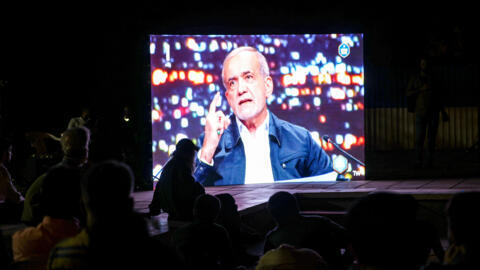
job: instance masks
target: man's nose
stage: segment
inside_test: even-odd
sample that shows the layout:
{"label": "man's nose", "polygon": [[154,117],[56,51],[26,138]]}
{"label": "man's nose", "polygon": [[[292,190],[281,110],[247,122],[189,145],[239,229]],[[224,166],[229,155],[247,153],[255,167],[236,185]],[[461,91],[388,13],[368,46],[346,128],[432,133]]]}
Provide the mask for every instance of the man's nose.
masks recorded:
{"label": "man's nose", "polygon": [[248,91],[248,87],[246,82],[242,79],[240,79],[238,83],[239,83],[238,88],[238,94],[241,95]]}

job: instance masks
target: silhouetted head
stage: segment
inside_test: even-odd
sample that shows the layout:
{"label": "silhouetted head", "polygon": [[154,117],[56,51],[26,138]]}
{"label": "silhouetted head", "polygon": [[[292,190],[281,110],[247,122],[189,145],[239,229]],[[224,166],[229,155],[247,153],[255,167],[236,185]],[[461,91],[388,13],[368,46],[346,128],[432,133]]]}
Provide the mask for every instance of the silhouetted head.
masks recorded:
{"label": "silhouetted head", "polygon": [[480,192],[476,191],[472,191],[468,192],[463,192],[455,194],[450,200],[446,209],[448,221],[449,229],[455,243],[460,245],[465,244],[470,246],[473,245],[479,245],[480,237],[479,229],[480,227],[480,219],[476,214],[476,209],[480,204]]}
{"label": "silhouetted head", "polygon": [[190,139],[184,138],[177,142],[175,150],[172,154],[174,156],[190,157],[191,156],[195,154],[195,152],[199,150],[199,147],[194,144]]}
{"label": "silhouetted head", "polygon": [[42,187],[42,193],[40,201],[40,207],[44,215],[56,218],[67,219],[78,216],[81,202],[80,189],[80,182],[82,175],[81,170],[64,166],[54,166],[46,173]]}
{"label": "silhouetted head", "polygon": [[298,205],[297,200],[294,195],[284,191],[281,191],[274,194],[269,198],[268,205],[268,209],[271,214],[275,220],[279,225],[284,223],[299,216],[299,209]]}
{"label": "silhouetted head", "polygon": [[194,219],[199,221],[210,222],[214,222],[218,215],[220,210],[220,201],[215,197],[208,194],[204,194],[197,197],[194,204],[193,213]]}
{"label": "silhouetted head", "polygon": [[238,207],[236,204],[235,200],[231,194],[225,193],[214,195],[219,199],[221,206],[221,207],[218,219],[218,223],[222,224],[225,227],[233,226],[237,226],[241,223],[241,219],[239,214],[238,211]]}
{"label": "silhouetted head", "polygon": [[236,212],[238,208],[232,195],[228,193],[224,193],[215,195],[220,201],[221,205],[221,211],[230,213],[231,212]]}
{"label": "silhouetted head", "polygon": [[120,215],[130,213],[133,209],[133,200],[130,194],[133,192],[134,180],[132,172],[128,165],[117,161],[110,160],[96,164],[89,169],[82,180],[82,199],[87,209],[97,218],[104,216],[111,216],[116,214]]}
{"label": "silhouetted head", "polygon": [[185,161],[192,171],[193,171],[194,164],[195,158],[195,154],[199,149],[199,147],[194,144],[190,139],[184,138],[179,141],[176,145],[175,151],[172,153],[172,157],[176,159],[181,159]]}
{"label": "silhouetted head", "polygon": [[88,128],[84,127],[76,127],[74,128],[68,129],[62,134],[61,139],[61,144],[63,153],[65,158],[70,160],[77,164],[81,164],[85,163],[88,159],[89,146],[90,138],[90,132]]}
{"label": "silhouetted head", "polygon": [[413,239],[415,224],[416,203],[412,202],[413,197],[387,192],[374,192],[356,201],[349,210],[347,216],[346,227],[350,235],[353,250],[360,264],[365,265],[374,266],[387,269],[411,269],[413,256],[411,247],[414,243]]}

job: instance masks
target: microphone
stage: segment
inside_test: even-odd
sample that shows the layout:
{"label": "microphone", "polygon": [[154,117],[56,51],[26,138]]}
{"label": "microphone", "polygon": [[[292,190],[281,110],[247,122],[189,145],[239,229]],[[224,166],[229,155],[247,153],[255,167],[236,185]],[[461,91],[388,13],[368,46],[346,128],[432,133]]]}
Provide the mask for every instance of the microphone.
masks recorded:
{"label": "microphone", "polygon": [[322,138],[325,142],[330,143],[338,150],[348,157],[353,160],[359,164],[363,166],[365,166],[365,164],[350,154],[344,150],[329,137],[331,136],[325,135]]}

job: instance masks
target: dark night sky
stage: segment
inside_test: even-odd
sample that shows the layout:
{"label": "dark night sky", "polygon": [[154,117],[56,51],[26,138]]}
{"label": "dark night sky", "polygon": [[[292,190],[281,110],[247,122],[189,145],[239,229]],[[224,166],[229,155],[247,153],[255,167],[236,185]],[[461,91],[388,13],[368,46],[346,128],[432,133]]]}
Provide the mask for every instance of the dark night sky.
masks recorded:
{"label": "dark night sky", "polygon": [[0,79],[9,80],[7,92],[2,93],[2,112],[10,119],[14,119],[28,128],[50,131],[66,123],[70,117],[74,116],[82,104],[91,104],[103,111],[110,111],[125,103],[137,108],[147,104],[145,100],[149,95],[148,72],[147,35],[154,33],[267,33],[297,33],[364,32],[366,40],[366,59],[385,66],[384,59],[390,59],[390,64],[408,64],[409,56],[415,55],[431,35],[442,35],[458,24],[469,30],[473,10],[459,5],[452,7],[422,7],[388,3],[389,7],[355,4],[335,4],[328,7],[317,4],[309,4],[290,6],[284,4],[253,6],[242,3],[226,6],[210,3],[200,3],[186,10],[187,4],[164,4],[160,1],[154,5],[149,4],[98,6],[82,6],[78,3],[69,6],[43,5],[2,8],[0,19],[2,30],[0,57]]}

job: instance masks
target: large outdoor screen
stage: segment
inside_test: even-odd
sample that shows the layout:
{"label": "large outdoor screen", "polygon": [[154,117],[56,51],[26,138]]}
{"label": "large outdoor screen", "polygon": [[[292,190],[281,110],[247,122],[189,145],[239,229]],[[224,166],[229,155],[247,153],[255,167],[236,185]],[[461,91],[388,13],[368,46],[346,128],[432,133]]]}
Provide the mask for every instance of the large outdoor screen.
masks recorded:
{"label": "large outdoor screen", "polygon": [[[211,103],[218,91],[221,98],[216,108],[228,116],[234,114],[225,95],[226,91],[222,77],[222,68],[223,62],[228,53],[238,47],[247,46],[255,48],[266,58],[273,85],[273,91],[266,101],[268,111],[280,119],[307,129],[312,139],[324,150],[331,160],[334,172],[321,176],[287,179],[274,179],[285,181],[319,181],[340,179],[339,174],[344,178],[354,180],[365,178],[364,153],[365,144],[364,127],[364,87],[363,34],[304,34],[300,35],[151,35],[149,47],[151,63],[151,94],[153,175],[157,178],[175,148],[175,144],[182,138],[189,138],[201,148],[199,139],[205,131],[206,117]],[[347,152],[358,159],[360,163],[342,153],[331,143],[323,139],[325,135]]]}

